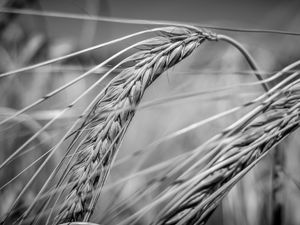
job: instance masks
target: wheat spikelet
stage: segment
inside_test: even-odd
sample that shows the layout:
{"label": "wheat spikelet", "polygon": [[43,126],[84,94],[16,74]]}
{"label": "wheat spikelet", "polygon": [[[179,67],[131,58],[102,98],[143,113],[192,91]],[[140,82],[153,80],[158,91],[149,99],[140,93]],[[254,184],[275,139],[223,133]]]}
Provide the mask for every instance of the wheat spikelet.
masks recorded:
{"label": "wheat spikelet", "polygon": [[84,138],[84,142],[78,147],[79,155],[72,165],[67,178],[67,183],[72,183],[72,187],[66,198],[57,218],[57,223],[76,221],[87,221],[95,204],[95,195],[99,195],[102,186],[109,171],[111,163],[115,156],[127,127],[134,115],[134,110],[140,101],[147,87],[160,75],[165,71],[179,62],[192,53],[195,48],[206,39],[214,40],[215,36],[210,33],[205,33],[197,29],[184,28],[178,27],[170,27],[161,32],[159,37],[154,38],[144,41],[143,50],[133,55],[127,62],[134,63],[134,66],[130,66],[122,71],[110,84],[106,89],[93,108],[81,128],[85,130],[90,130]]}

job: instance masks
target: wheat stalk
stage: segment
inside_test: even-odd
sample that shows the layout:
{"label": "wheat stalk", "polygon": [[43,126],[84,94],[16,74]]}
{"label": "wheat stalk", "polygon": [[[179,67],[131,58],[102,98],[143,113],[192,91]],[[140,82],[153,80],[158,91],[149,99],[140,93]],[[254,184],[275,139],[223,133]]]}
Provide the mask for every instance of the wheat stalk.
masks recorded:
{"label": "wheat stalk", "polygon": [[[132,56],[128,62],[134,64],[121,72],[110,84],[106,89],[95,105],[81,128],[85,130],[90,130],[79,148],[79,155],[74,161],[68,174],[67,183],[73,183],[71,189],[66,198],[57,218],[58,223],[73,221],[88,221],[96,201],[100,193],[100,190],[104,183],[110,168],[111,163],[115,157],[123,136],[130,122],[134,115],[134,109],[139,103],[147,87],[165,71],[179,62],[189,55],[206,39],[214,40],[217,38],[213,34],[204,32],[198,29],[191,29],[180,27],[172,27],[160,32],[160,36],[150,39],[144,43],[142,50]],[[96,198],[94,192],[98,195]]]}

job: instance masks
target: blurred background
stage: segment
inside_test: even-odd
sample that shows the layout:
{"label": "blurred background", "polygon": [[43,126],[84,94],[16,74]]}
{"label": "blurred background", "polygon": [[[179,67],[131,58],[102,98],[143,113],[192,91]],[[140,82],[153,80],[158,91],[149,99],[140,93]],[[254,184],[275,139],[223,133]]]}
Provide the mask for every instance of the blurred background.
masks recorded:
{"label": "blurred background", "polygon": [[[265,78],[300,58],[300,36],[252,32],[239,32],[238,28],[245,29],[282,30],[287,31],[300,32],[300,1],[274,0],[262,1],[230,0],[226,1],[168,0],[161,1],[131,0],[124,1],[118,0],[0,0],[0,8],[32,9],[46,14],[37,16],[29,14],[0,12],[0,74],[87,48],[129,34],[154,27],[150,24],[143,25],[98,21],[80,18],[67,18],[68,13],[84,16],[103,16],[112,18],[154,20],[165,20],[186,23],[194,23],[218,27],[237,28],[233,31],[216,29],[214,32],[226,34],[241,42],[256,60]],[[175,131],[246,102],[261,94],[262,90],[259,85],[248,88],[230,89],[224,93],[213,92],[209,95],[180,99],[144,109],[137,112],[129,128],[119,154],[120,159],[138,150],[147,148],[147,156],[139,160],[135,159],[113,170],[108,182],[113,182],[134,171],[149,167],[161,161],[193,149],[242,116],[247,109],[215,121],[155,146],[148,147],[150,143]],[[235,186],[212,216],[208,224],[236,225],[273,224],[300,224],[300,201],[299,132],[295,132],[277,148],[282,152],[283,166],[280,176],[281,183],[277,200],[281,203],[281,208],[275,210],[272,201],[272,184],[271,180],[272,160],[271,154],[261,162]],[[213,42],[202,45],[186,60],[164,74],[148,89],[143,99],[143,103],[162,98],[183,94],[215,89],[237,84],[254,82],[255,79],[241,54],[226,43]],[[50,92],[72,80],[117,52],[140,39],[134,38],[127,41],[121,42],[62,61],[29,71],[0,78],[0,118],[4,119]],[[54,146],[99,91],[101,87],[82,99],[73,109],[62,116],[23,151],[21,155],[0,171],[0,216],[5,215],[14,199],[31,175],[40,166],[41,162],[34,164],[21,175],[20,172]],[[61,93],[48,99],[23,115],[0,127],[0,164],[44,125],[58,114],[59,110],[64,108],[120,60],[116,59],[90,76],[70,87]],[[125,183],[121,192],[119,187],[103,196],[103,202],[97,206],[98,215],[93,218],[96,222],[101,221],[105,224],[114,224],[115,218],[104,217],[101,213],[105,212],[115,198],[126,199],[140,186],[146,183],[151,177],[151,175],[132,179]],[[64,152],[63,146],[42,171],[37,180],[22,199],[24,208],[31,201]],[[125,214],[132,214],[145,203],[133,205],[129,204]],[[145,225],[151,220],[151,215],[143,220]],[[149,195],[145,201],[152,202]],[[107,83],[107,78],[102,87]],[[11,180],[18,175],[17,179]]]}

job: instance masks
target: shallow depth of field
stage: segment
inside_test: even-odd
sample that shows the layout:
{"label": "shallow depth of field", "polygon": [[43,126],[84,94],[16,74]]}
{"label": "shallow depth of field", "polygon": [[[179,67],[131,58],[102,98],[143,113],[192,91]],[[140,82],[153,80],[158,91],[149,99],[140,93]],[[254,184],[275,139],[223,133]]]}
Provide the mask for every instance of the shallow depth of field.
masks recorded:
{"label": "shallow depth of field", "polygon": [[[126,35],[156,26],[93,20],[84,17],[97,16],[126,19],[165,20],[185,23],[194,23],[216,27],[237,28],[235,31],[217,29],[212,31],[231,36],[243,44],[259,65],[261,74],[266,78],[291,63],[300,59],[300,35],[293,35],[237,31],[241,29],[282,30],[300,33],[300,1],[240,1],[236,0],[224,1],[176,1],[168,0],[160,1],[132,0],[128,1],[116,0],[62,0],[0,0],[0,70],[3,73],[52,59]],[[135,151],[144,150],[144,154],[134,157],[112,169],[92,217],[93,222],[104,224],[116,224],[146,205],[151,203],[151,194],[138,202],[131,202],[133,194],[153,176],[151,172],[139,176],[135,176],[111,188],[108,186],[130,175],[193,149],[234,122],[252,108],[245,108],[181,134],[175,137],[160,141],[176,131],[247,102],[262,94],[264,89],[258,85],[237,88],[239,84],[255,82],[256,79],[244,58],[236,49],[223,42],[205,42],[190,56],[158,78],[147,90],[141,103],[149,106],[138,110],[129,127],[116,160],[132,155]],[[206,224],[235,225],[257,225],[262,224],[295,225],[300,224],[300,152],[299,131],[296,131],[285,139],[236,184],[226,196]],[[142,39],[134,38],[128,40],[28,71],[0,78],[0,121],[29,105],[53,90],[71,81],[120,50]],[[73,108],[61,116],[7,165],[0,169],[0,219],[7,214],[13,201],[45,159],[44,154],[57,144],[67,130],[111,78],[113,74],[98,87],[79,101]],[[0,164],[42,127],[58,115],[66,107],[120,60],[116,59],[86,78],[71,86],[62,92],[48,99],[27,112],[0,126]],[[23,196],[21,209],[30,203],[67,149],[70,140],[66,140]],[[271,179],[274,172],[274,151],[280,151],[281,167],[275,169],[279,176],[279,183],[274,184]],[[49,15],[30,15],[33,13],[9,13],[1,11],[5,8],[32,9]],[[158,207],[142,218],[139,224],[149,224],[159,211]],[[69,12],[83,17],[82,18],[68,18]],[[126,202],[116,215],[116,208],[119,203]],[[160,104],[150,104],[159,99],[166,99]],[[195,93],[187,97],[179,97],[189,93]],[[227,86],[232,86],[226,90],[217,91]]]}

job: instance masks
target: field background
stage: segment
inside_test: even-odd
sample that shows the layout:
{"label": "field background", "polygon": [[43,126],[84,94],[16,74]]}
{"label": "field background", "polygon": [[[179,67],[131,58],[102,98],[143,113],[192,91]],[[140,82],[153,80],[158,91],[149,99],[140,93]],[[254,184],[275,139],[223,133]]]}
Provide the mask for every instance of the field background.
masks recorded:
{"label": "field background", "polygon": [[[15,3],[20,3],[23,9],[32,9],[48,12],[74,13],[82,15],[93,15],[131,19],[164,20],[202,24],[232,28],[255,29],[273,29],[300,32],[300,1],[261,1],[257,0],[247,1],[236,0],[224,1],[176,1],[168,0],[160,1],[132,0],[128,1],[114,0],[89,0],[85,1],[75,0],[0,0],[0,7],[14,6]],[[163,104],[138,111],[127,133],[119,155],[120,159],[138,150],[147,148],[147,157],[138,159],[134,158],[126,164],[113,170],[108,182],[113,182],[127,175],[135,169],[142,169],[186,151],[191,150],[242,116],[248,109],[230,115],[155,146],[149,145],[156,140],[182,128],[239,105],[260,95],[262,91],[261,87],[256,86],[249,88],[230,89],[224,93],[213,92],[208,95],[170,101]],[[8,18],[8,13],[0,13],[0,72],[6,72],[82,49],[153,26],[149,25],[125,24],[97,21],[16,14],[16,18]],[[280,173],[281,184],[278,199],[283,206],[279,214],[274,213],[271,193],[273,186],[271,182],[272,154],[268,156],[261,162],[230,192],[221,205],[215,212],[208,224],[238,225],[273,224],[300,224],[300,192],[299,188],[300,176],[300,151],[299,132],[295,132],[278,147],[281,152],[284,163]],[[164,74],[148,89],[143,99],[143,103],[157,99],[185,93],[217,89],[226,86],[256,81],[240,53],[225,43],[204,43],[190,58]],[[5,118],[16,110],[23,108],[49,92],[73,79],[137,39],[133,39],[40,68],[0,79],[0,117]],[[115,60],[89,77],[29,111],[26,116],[16,119],[6,126],[0,127],[0,163],[23,143],[42,125],[49,121],[63,108],[98,79],[107,70],[119,60]],[[256,60],[265,77],[300,58],[300,37],[295,36],[216,30],[214,32],[227,34],[241,42],[250,52]],[[17,158],[7,167],[0,171],[0,186],[4,185],[35,159],[55,144],[74,120],[100,90],[95,90],[92,94],[88,95],[73,109],[61,118],[26,149],[22,156]],[[0,215],[4,215],[15,196],[39,165],[35,165],[6,188],[0,188]],[[63,147],[42,172],[37,181],[26,195],[24,202],[30,201],[63,153]],[[122,189],[119,198],[123,199],[129,196],[141,185],[151,178],[151,175],[131,179]],[[112,199],[120,190],[116,188],[103,196],[103,202],[98,206],[99,216],[107,208]],[[134,212],[141,206],[128,204],[128,212]],[[150,218],[144,218],[145,225]],[[110,219],[106,217],[106,222],[110,224]],[[145,201],[151,202],[151,196]]]}

